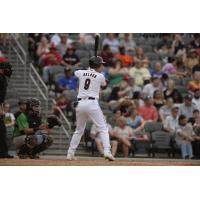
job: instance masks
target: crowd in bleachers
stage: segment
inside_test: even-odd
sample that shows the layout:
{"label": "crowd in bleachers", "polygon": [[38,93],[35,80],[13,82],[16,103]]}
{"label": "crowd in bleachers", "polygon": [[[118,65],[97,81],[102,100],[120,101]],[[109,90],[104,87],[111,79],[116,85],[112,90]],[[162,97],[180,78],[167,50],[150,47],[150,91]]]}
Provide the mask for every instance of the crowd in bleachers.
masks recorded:
{"label": "crowd in bleachers", "polygon": [[[134,153],[138,147],[138,143],[147,142],[148,152],[153,154],[158,150],[165,150],[169,153],[174,153],[176,149],[181,149],[182,158],[200,158],[200,114],[199,116],[200,107],[200,34],[116,34],[110,33],[108,34],[101,34],[101,42],[98,54],[106,61],[104,74],[109,83],[107,89],[101,91],[100,98],[100,104],[106,117],[110,127],[110,137],[112,141],[112,151],[115,155],[118,147],[122,149],[124,156],[129,156],[130,152]],[[94,34],[59,34],[29,34],[28,38],[29,44],[29,52],[30,58],[42,76],[44,81],[50,87],[50,93],[55,94],[57,98],[57,103],[54,107],[54,111],[57,115],[56,107],[61,108],[67,116],[71,109],[73,111],[72,101],[76,100],[78,84],[78,79],[74,76],[73,72],[78,69],[87,69],[90,56],[94,55]],[[102,151],[102,147],[94,126],[91,132],[93,141],[95,140],[100,154]],[[71,118],[75,121],[74,117]]]}

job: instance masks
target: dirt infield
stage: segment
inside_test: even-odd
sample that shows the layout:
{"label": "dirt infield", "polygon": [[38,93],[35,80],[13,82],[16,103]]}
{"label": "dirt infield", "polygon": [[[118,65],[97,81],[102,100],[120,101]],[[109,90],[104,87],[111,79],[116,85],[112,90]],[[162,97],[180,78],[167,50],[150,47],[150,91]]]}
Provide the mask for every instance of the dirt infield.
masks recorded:
{"label": "dirt infield", "polygon": [[154,160],[136,160],[138,159],[130,160],[117,160],[113,162],[111,162],[101,159],[96,159],[90,160],[82,158],[81,160],[73,161],[69,161],[65,159],[44,159],[34,160],[28,159],[24,160],[16,159],[1,159],[0,162],[0,166],[200,166],[200,162],[199,161],[195,161],[169,160],[171,161],[167,160],[166,161],[162,160],[159,161],[158,159]]}

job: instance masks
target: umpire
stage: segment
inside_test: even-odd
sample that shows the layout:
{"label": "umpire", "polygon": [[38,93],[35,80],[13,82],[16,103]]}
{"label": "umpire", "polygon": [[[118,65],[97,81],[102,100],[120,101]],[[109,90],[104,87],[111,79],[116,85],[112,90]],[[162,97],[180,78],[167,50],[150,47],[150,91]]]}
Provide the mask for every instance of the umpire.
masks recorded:
{"label": "umpire", "polygon": [[6,133],[6,128],[4,122],[4,113],[3,104],[5,100],[7,89],[8,84],[7,82],[7,78],[5,77],[11,77],[12,73],[12,65],[11,67],[10,63],[6,62],[6,59],[2,59],[0,63],[0,158],[13,158],[13,156],[9,155],[8,152],[7,142]]}

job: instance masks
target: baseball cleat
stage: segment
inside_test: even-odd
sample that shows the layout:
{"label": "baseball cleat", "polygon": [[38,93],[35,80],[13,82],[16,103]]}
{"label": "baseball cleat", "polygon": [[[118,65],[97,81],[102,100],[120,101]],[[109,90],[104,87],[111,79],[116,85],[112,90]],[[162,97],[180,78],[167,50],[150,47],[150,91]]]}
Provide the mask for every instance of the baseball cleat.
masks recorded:
{"label": "baseball cleat", "polygon": [[67,160],[77,160],[75,156],[72,154],[67,154]]}
{"label": "baseball cleat", "polygon": [[111,153],[105,153],[104,156],[104,158],[109,160],[110,161],[115,161],[115,159]]}

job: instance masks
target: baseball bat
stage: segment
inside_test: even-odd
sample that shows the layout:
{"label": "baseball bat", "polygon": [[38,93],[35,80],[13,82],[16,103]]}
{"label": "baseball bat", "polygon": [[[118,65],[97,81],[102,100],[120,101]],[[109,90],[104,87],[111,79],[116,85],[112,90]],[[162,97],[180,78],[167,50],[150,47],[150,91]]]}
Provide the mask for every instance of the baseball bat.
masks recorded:
{"label": "baseball bat", "polygon": [[97,56],[97,53],[99,44],[100,34],[95,34],[95,44],[94,55]]}

